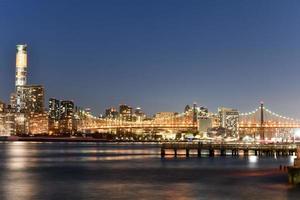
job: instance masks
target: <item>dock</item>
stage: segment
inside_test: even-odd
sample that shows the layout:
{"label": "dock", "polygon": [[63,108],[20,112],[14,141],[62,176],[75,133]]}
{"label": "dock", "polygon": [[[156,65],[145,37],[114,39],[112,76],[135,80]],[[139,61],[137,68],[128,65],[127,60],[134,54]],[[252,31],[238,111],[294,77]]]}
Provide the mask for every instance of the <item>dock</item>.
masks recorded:
{"label": "dock", "polygon": [[178,142],[172,143],[161,143],[161,156],[162,158],[168,155],[172,155],[176,158],[179,154],[179,150],[180,151],[186,152],[182,154],[188,157],[191,155],[191,151],[197,151],[196,155],[199,157],[206,155],[212,157],[216,155],[225,156],[229,155],[233,156],[237,156],[241,155],[246,156],[250,155],[250,154],[258,156],[285,156],[294,155],[297,151],[297,145],[293,144],[245,144],[241,143],[237,144],[217,143],[205,143],[197,142],[199,143],[183,142]]}

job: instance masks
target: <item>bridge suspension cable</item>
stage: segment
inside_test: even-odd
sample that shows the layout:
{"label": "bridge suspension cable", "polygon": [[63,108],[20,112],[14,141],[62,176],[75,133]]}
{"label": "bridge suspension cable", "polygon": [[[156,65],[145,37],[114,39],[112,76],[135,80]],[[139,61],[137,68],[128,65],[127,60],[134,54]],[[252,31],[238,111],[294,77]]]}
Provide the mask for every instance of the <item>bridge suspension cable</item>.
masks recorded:
{"label": "bridge suspension cable", "polygon": [[[274,117],[284,120],[296,122],[300,122],[300,119],[297,119],[285,116],[282,115],[272,111],[272,110],[269,109],[264,106],[262,107],[264,111]],[[261,112],[261,107],[259,107],[249,112],[241,113],[240,114],[241,117],[250,117],[256,115],[254,114],[259,114],[260,110]]]}
{"label": "bridge suspension cable", "polygon": [[298,119],[291,118],[286,116],[281,115],[272,111],[269,109],[265,107],[263,107],[264,111],[265,111],[273,116],[280,118],[285,120],[292,121],[300,122],[300,120]]}

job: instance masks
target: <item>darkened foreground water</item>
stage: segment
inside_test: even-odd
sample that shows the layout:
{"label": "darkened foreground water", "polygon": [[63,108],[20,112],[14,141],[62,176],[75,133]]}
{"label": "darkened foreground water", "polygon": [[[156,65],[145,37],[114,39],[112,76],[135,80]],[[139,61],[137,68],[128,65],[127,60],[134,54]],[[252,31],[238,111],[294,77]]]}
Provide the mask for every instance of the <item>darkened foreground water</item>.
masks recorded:
{"label": "darkened foreground water", "polygon": [[300,187],[289,185],[285,173],[278,170],[279,165],[292,165],[292,158],[259,158],[252,156],[248,158],[217,157],[213,158],[169,158],[161,159],[159,145],[143,144],[106,144],[84,143],[40,143],[18,142],[0,143],[0,200],[31,200],[40,199],[44,200],[113,199],[230,199],[300,199]]}

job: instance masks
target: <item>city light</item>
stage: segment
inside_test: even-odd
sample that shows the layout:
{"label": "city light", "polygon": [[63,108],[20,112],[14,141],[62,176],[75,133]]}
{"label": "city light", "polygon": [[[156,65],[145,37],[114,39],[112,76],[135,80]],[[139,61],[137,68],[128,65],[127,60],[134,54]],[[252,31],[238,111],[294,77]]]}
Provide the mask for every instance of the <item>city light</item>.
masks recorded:
{"label": "city light", "polygon": [[234,141],[238,140],[246,142],[254,142],[258,140],[265,141],[269,138],[273,138],[271,142],[286,141],[300,137],[300,120],[281,115],[265,107],[262,102],[259,107],[249,112],[240,112],[236,109],[220,107],[217,113],[209,112],[207,108],[196,104],[186,105],[183,112],[159,112],[152,116],[150,116],[143,112],[142,107],[138,107],[134,108],[126,104],[122,104],[117,107],[111,107],[106,109],[104,114],[94,115],[90,108],[81,108],[70,100],[61,100],[54,98],[50,98],[48,106],[44,105],[45,89],[42,85],[27,85],[27,58],[28,52],[27,45],[17,45],[16,62],[15,90],[11,96],[11,102],[7,105],[0,101],[0,135],[35,136],[71,136],[75,135],[79,136],[103,134],[113,134],[115,138],[137,138],[161,140],[198,140],[209,138],[219,142],[220,138],[224,141]]}

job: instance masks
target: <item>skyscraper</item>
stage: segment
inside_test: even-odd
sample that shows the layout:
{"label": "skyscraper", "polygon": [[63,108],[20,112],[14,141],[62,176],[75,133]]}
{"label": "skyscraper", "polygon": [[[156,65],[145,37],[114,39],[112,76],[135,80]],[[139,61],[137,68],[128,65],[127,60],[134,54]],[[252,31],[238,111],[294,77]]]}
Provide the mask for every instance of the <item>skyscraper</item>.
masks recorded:
{"label": "skyscraper", "polygon": [[59,100],[54,98],[50,98],[49,101],[49,130],[50,134],[58,134],[59,132],[59,128],[60,110],[60,102]]}
{"label": "skyscraper", "polygon": [[31,114],[43,113],[45,109],[44,104],[44,87],[41,85],[25,85],[27,86],[22,86],[23,94],[22,100],[24,103],[24,108],[20,110],[25,113],[30,115]]}
{"label": "skyscraper", "polygon": [[73,121],[74,117],[74,103],[71,101],[61,101],[60,106],[60,121],[59,125],[60,133],[64,134],[68,134],[72,133],[74,129],[74,125]]}
{"label": "skyscraper", "polygon": [[132,116],[133,112],[132,107],[129,106],[125,104],[121,104],[119,107],[119,111],[121,120],[124,121],[132,121]]}
{"label": "skyscraper", "polygon": [[116,119],[118,117],[118,113],[116,109],[116,108],[111,107],[111,108],[106,109],[105,112],[105,117],[111,119]]}
{"label": "skyscraper", "polygon": [[60,102],[59,100],[54,98],[50,98],[49,101],[49,117],[50,119],[59,120],[60,114]]}
{"label": "skyscraper", "polygon": [[25,44],[21,45],[17,45],[16,47],[17,51],[16,56],[16,77],[15,81],[16,91],[15,97],[16,96],[15,102],[15,106],[18,113],[19,112],[25,107],[24,96],[24,88],[23,88],[27,83],[27,45]]}

